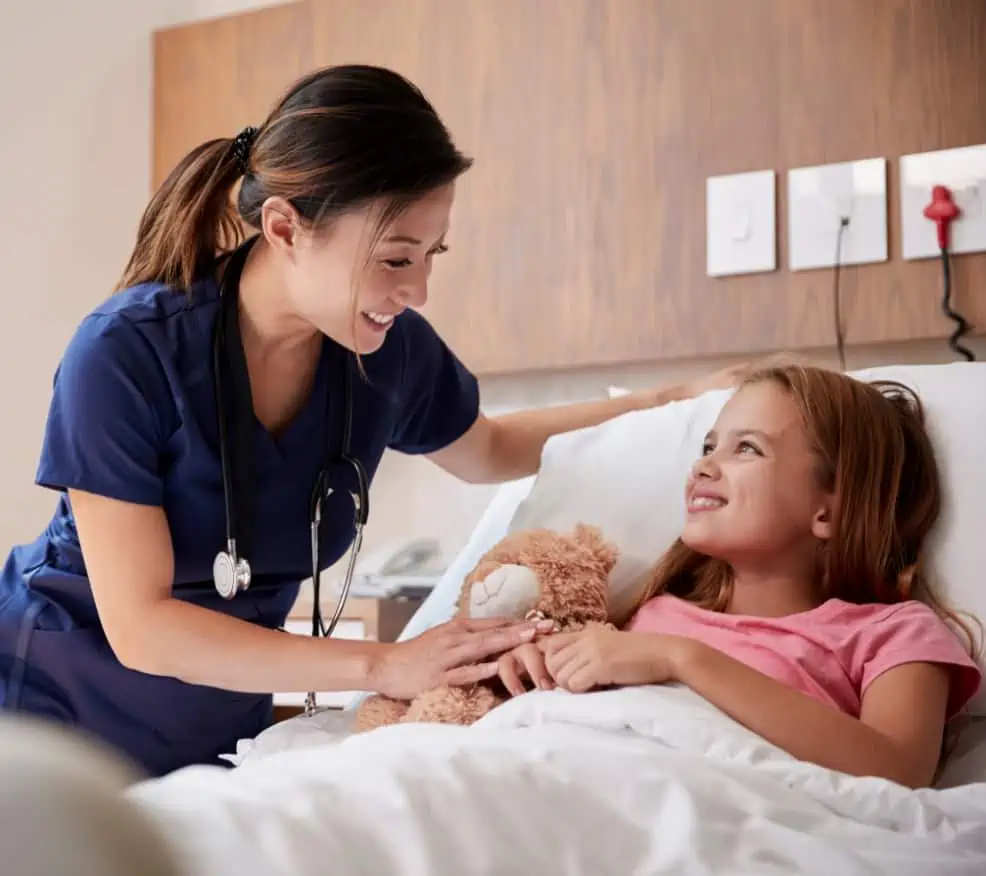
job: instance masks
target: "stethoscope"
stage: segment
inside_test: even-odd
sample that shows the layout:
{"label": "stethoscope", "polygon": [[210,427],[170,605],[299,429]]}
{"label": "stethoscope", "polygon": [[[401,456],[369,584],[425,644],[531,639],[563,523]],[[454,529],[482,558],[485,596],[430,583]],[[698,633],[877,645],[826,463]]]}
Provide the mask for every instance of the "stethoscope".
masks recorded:
{"label": "stethoscope", "polygon": [[[220,285],[220,304],[213,337],[214,382],[219,429],[219,441],[224,499],[226,549],[218,552],[213,562],[213,580],[218,594],[228,600],[249,589],[252,579],[252,569],[245,552],[249,536],[250,486],[250,440],[254,418],[248,373],[240,335],[238,301],[239,281],[249,251],[257,237],[249,240],[230,255]],[[369,510],[369,483],[364,467],[350,452],[353,412],[351,355],[344,351],[345,361],[343,429],[339,450],[334,455],[327,444],[326,459],[317,475],[311,491],[309,515],[313,592],[312,637],[331,637],[348,599]],[[354,534],[343,584],[333,615],[328,625],[323,622],[320,600],[320,531],[324,504],[334,492],[347,492],[352,502],[354,515]],[[316,693],[308,691],[304,712],[310,716],[316,709]],[[331,393],[327,391],[326,409],[331,415]]]}

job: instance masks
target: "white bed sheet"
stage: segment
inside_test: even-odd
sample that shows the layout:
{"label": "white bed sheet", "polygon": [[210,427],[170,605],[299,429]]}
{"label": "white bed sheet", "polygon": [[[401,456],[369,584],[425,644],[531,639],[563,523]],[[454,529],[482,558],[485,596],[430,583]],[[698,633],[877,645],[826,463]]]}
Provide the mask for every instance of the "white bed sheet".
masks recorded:
{"label": "white bed sheet", "polygon": [[360,735],[347,735],[338,715],[295,720],[274,728],[242,751],[238,769],[196,767],[132,787],[128,796],[153,817],[183,856],[189,876],[360,874],[406,876],[484,874],[565,874],[569,876],[660,874],[899,876],[979,876],[986,871],[986,782],[913,792],[883,780],[852,778],[797,761],[760,739],[684,688],[663,686],[622,689],[576,696],[561,691],[537,692],[512,700],[471,728],[430,725],[399,725]]}
{"label": "white bed sheet", "polygon": [[947,788],[969,783],[983,783],[986,787],[986,717],[965,717],[957,719],[957,739],[939,775],[936,787]]}

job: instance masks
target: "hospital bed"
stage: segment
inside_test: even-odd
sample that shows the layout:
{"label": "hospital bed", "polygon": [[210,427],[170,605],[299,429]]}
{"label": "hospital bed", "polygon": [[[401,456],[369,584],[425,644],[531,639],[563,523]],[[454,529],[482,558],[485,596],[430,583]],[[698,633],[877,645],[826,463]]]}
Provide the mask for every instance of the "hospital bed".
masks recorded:
{"label": "hospital bed", "polygon": [[[657,685],[573,695],[563,691],[535,692],[513,699],[470,728],[427,725],[390,726],[367,734],[348,734],[349,712],[328,712],[281,722],[229,754],[236,769],[197,767],[129,786],[124,798],[168,840],[184,876],[359,874],[385,875],[556,874],[587,876],[672,873],[798,876],[975,876],[986,872],[986,690],[980,693],[957,723],[958,737],[933,789],[912,791],[880,779],[850,777],[795,760],[732,721],[685,688]],[[687,465],[727,394],[710,393],[698,399],[626,415],[606,424],[550,440],[537,478],[506,485],[498,492],[467,544],[404,632],[409,637],[449,617],[461,579],[486,549],[510,530],[538,525],[566,528],[580,520],[598,524],[622,549],[616,574],[639,575],[680,529],[682,487]],[[945,485],[945,507],[928,556],[951,604],[986,620],[986,538],[986,468],[981,461],[982,436],[986,433],[986,364],[874,368],[857,376],[901,379],[918,389],[928,409]]]}

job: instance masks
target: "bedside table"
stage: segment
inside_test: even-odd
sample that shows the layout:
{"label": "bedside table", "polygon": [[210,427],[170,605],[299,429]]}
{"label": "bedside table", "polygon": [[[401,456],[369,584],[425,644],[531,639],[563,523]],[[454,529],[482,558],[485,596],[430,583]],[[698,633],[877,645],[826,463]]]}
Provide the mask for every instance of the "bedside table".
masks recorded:
{"label": "bedside table", "polygon": [[[386,642],[395,641],[407,623],[423,602],[423,598],[388,597],[381,598],[350,596],[336,626],[332,638]],[[288,633],[311,636],[312,593],[309,586],[301,590],[285,624],[285,629]],[[274,693],[274,721],[278,722],[303,713],[306,693],[302,692]],[[357,691],[316,692],[319,707],[344,708],[361,692]],[[322,609],[324,618],[327,623],[335,609],[335,595],[323,597]]]}

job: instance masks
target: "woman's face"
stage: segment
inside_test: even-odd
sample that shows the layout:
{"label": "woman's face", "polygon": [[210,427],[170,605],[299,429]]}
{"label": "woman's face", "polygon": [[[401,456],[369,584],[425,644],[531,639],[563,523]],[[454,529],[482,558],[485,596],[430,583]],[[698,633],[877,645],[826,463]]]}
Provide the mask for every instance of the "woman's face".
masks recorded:
{"label": "woman's face", "polygon": [[686,485],[686,521],[682,536],[684,543],[696,551],[736,565],[755,563],[814,550],[818,539],[829,538],[832,496],[819,486],[816,473],[816,460],[795,402],[784,389],[771,381],[745,385],[726,403],[706,441]]}
{"label": "woman's face", "polygon": [[[299,241],[291,262],[288,281],[293,308],[306,320],[341,344],[361,354],[371,354],[381,346],[395,318],[405,309],[422,307],[428,298],[428,282],[434,257],[444,251],[454,197],[454,184],[449,184],[430,193],[410,206],[384,233],[368,258],[366,248],[373,233],[376,207],[346,214],[333,221],[327,230]],[[357,291],[354,313],[353,289]]]}

